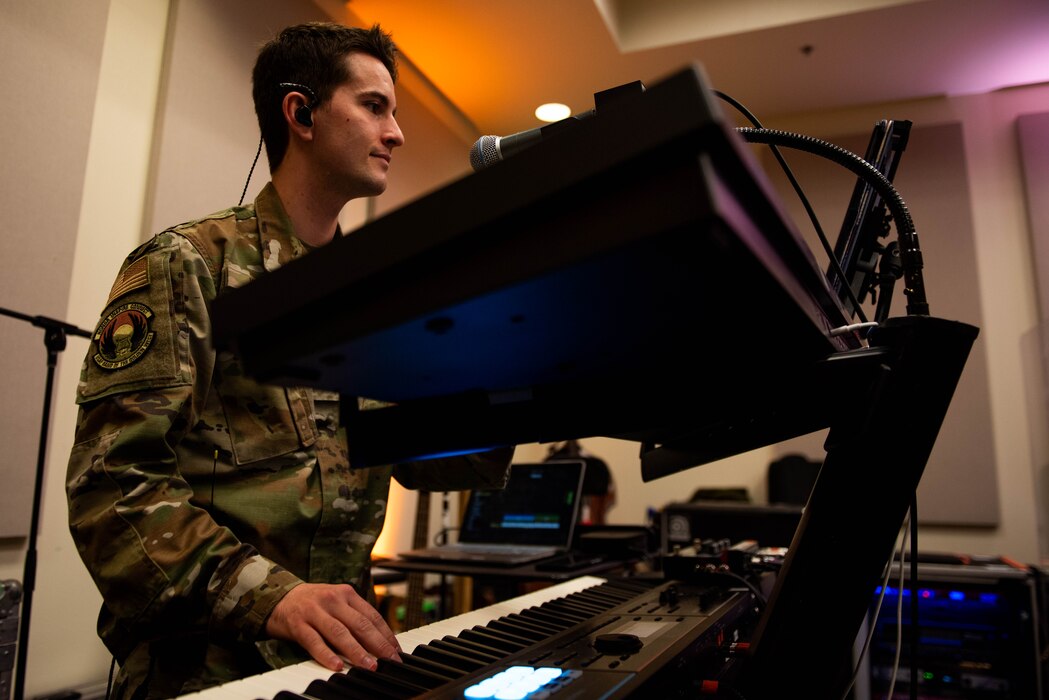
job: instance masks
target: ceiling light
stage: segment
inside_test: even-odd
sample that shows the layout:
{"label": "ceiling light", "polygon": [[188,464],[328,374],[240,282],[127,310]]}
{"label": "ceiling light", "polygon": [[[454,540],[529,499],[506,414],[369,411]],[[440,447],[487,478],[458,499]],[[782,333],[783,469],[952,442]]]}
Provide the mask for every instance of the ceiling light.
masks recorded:
{"label": "ceiling light", "polygon": [[571,116],[571,109],[566,105],[558,103],[547,103],[536,108],[535,115],[539,120],[546,122],[556,122]]}

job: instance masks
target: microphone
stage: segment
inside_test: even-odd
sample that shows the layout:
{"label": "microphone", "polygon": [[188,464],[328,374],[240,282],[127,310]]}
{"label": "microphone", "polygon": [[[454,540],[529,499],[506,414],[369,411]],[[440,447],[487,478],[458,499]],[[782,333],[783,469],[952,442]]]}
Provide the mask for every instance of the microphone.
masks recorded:
{"label": "microphone", "polygon": [[553,134],[581,120],[595,115],[595,110],[592,109],[554,123],[505,136],[486,135],[477,140],[472,147],[469,154],[471,167],[475,171],[479,171],[507,158],[539,142]]}

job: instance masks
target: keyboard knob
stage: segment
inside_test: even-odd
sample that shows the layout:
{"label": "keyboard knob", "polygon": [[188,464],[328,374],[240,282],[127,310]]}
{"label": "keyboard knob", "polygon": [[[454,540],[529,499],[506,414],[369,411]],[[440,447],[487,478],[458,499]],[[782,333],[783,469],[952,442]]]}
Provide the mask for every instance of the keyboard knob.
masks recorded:
{"label": "keyboard knob", "polygon": [[641,649],[643,645],[642,641],[637,635],[631,634],[618,634],[612,633],[598,635],[594,640],[593,646],[599,653],[610,655],[618,655],[635,653]]}

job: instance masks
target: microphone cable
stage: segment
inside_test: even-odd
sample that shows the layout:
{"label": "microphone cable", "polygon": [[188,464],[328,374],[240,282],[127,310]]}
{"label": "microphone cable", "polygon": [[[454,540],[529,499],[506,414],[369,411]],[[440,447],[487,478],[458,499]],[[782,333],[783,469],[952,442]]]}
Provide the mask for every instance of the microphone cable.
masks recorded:
{"label": "microphone cable", "polygon": [[238,206],[242,205],[249,183],[261,153],[263,142],[261,134],[260,136],[258,147],[253,161],[243,188],[241,196],[238,202]]}
{"label": "microphone cable", "polygon": [[[840,279],[854,308],[861,323],[867,323],[868,321],[838,260],[832,249],[815,212],[811,204],[778,147],[775,143],[769,143],[769,148],[795,191],[811,222],[835,273]],[[712,90],[714,95],[731,105],[745,117],[755,128],[764,130],[765,128],[753,113],[736,99],[718,90]]]}
{"label": "microphone cable", "polygon": [[736,130],[749,143],[775,144],[793,148],[826,158],[846,168],[867,182],[882,198],[889,209],[896,227],[904,273],[904,292],[908,299],[907,310],[908,315],[929,315],[929,310],[921,272],[923,263],[916,230],[906,204],[893,185],[878,169],[859,156],[843,148],[817,138],[794,133],[770,129],[741,127]]}

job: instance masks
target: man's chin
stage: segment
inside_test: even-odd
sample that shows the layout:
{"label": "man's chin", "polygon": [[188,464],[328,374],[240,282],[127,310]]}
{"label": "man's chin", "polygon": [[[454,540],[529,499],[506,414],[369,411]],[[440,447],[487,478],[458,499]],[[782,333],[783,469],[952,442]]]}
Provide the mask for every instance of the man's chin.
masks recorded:
{"label": "man's chin", "polygon": [[349,200],[378,196],[384,193],[388,187],[386,181],[377,181],[368,183],[360,183],[354,188]]}

